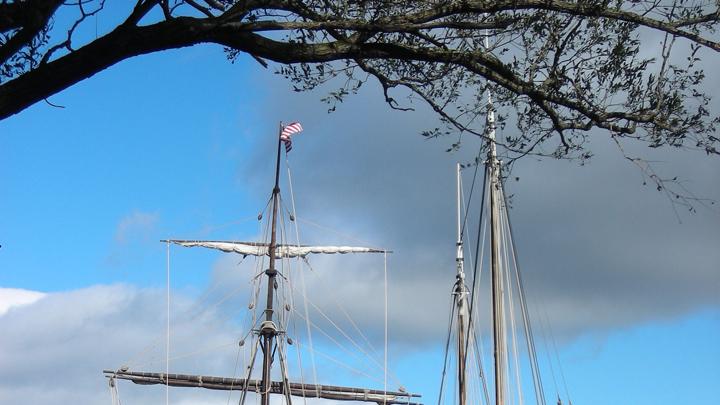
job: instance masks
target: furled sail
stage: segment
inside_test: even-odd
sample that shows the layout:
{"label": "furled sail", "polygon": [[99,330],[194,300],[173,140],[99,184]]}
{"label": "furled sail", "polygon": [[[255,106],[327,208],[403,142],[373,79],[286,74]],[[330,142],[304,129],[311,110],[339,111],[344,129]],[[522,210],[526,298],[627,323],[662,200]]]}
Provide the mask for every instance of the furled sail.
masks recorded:
{"label": "furled sail", "polygon": [[[308,398],[321,398],[339,401],[352,401],[391,405],[423,405],[413,401],[413,398],[417,398],[421,395],[400,391],[386,391],[351,387],[272,381],[268,392],[275,394],[282,394],[288,391],[290,395]],[[207,376],[125,371],[103,370],[106,378],[130,380],[137,384],[146,385],[159,384],[180,387],[195,387],[216,390],[228,390],[258,392],[262,387],[262,381],[256,380]]]}
{"label": "furled sail", "polygon": [[[265,243],[251,242],[227,241],[202,241],[180,240],[165,240],[162,242],[167,242],[186,247],[201,247],[218,250],[230,253],[237,253],[245,256],[249,255],[256,256],[269,256],[269,244]],[[283,258],[304,257],[310,254],[337,254],[360,253],[390,253],[390,251],[379,249],[365,247],[343,246],[317,246],[295,245],[287,245],[279,244],[276,248],[276,257]]]}

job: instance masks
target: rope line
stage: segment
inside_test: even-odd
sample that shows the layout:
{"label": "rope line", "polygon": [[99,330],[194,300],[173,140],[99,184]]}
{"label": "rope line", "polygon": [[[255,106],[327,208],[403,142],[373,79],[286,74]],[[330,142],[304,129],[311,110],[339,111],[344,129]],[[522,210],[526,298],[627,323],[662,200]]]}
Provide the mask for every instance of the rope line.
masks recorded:
{"label": "rope line", "polygon": [[[313,379],[313,384],[318,385],[317,373],[313,347],[312,333],[309,318],[309,312],[307,303],[306,288],[304,273],[301,268],[300,273],[301,292],[303,299],[303,306],[305,317],[304,317],[306,324],[306,332],[308,337],[308,341],[312,373]],[[297,222],[296,207],[293,188],[291,168],[286,154],[286,166],[288,174],[288,182],[291,198],[291,202],[293,214],[296,219],[295,223],[296,239],[298,246],[300,245],[299,228]]]}
{"label": "rope line", "polygon": [[[556,344],[556,340],[548,319],[548,329],[550,336],[554,354],[555,354],[556,360],[565,392],[566,396],[568,400],[569,404],[571,404],[571,398],[566,381],[565,376],[562,365],[562,362],[560,361],[559,354]],[[546,316],[547,318],[547,313]]]}
{"label": "rope line", "polygon": [[[167,284],[167,302],[166,339],[166,376],[169,375],[169,364],[170,360],[169,356],[170,348],[170,281],[170,241],[166,242],[167,248],[166,268]],[[166,378],[166,405],[170,404],[169,403],[169,380],[170,379]]]}
{"label": "rope line", "polygon": [[[342,351],[350,357],[353,357],[358,360],[362,361],[364,359],[358,353],[346,347],[337,340],[338,339],[333,338],[331,334],[327,332],[322,328],[318,325],[310,320],[306,320],[309,324],[329,340],[333,343]],[[311,348],[312,353],[317,351],[315,348]],[[302,315],[298,313],[298,316],[304,319]],[[361,354],[365,355],[365,358],[368,358],[366,354],[361,352]],[[367,366],[370,364],[364,364]]]}
{"label": "rope line", "polygon": [[[471,305],[469,312],[469,318],[468,332],[466,342],[466,353],[469,353],[468,347],[474,348],[476,366],[480,379],[483,396],[487,405],[490,405],[489,394],[483,360],[484,349],[483,349],[481,328],[473,327],[472,319],[479,310]],[[479,222],[478,238],[475,243],[480,243],[480,252],[478,257],[474,257],[472,251],[468,252],[469,260],[474,269],[473,283],[473,291],[471,294],[475,293],[476,287],[479,288],[482,282],[482,265],[484,258],[484,252],[486,237],[486,228],[487,216],[483,217],[484,207],[481,201],[481,208]],[[466,213],[464,223],[467,222],[467,215],[469,202],[465,203],[463,182],[461,177],[460,181],[461,185],[461,196],[463,208]],[[485,197],[485,178],[484,176],[481,197],[484,203]],[[479,272],[474,271],[478,263],[481,267]],[[464,234],[463,239],[467,238],[470,244],[470,238],[468,234]],[[474,175],[473,180],[473,187],[476,179]],[[482,228],[482,234],[479,233]],[[477,247],[475,253],[477,256]],[[470,345],[472,339],[472,347]]]}
{"label": "rope line", "polygon": [[[304,346],[301,340],[300,335],[297,331],[297,325],[293,317],[294,311],[290,311],[288,318],[287,325],[291,325],[295,339],[296,348],[295,353],[297,357],[298,366],[298,370],[300,377],[300,383],[305,385],[305,374],[303,369],[301,351]],[[289,301],[291,310],[295,308],[295,295],[293,292],[293,270],[291,263],[295,264],[295,271],[302,273],[302,263],[298,257],[293,262],[288,259],[288,267]],[[285,167],[287,168],[288,182],[290,193],[290,204],[291,208],[290,215],[294,218],[296,217],[295,200],[295,194],[293,190],[292,179],[292,172],[290,169],[290,162],[287,153],[285,155]],[[295,231],[295,244],[300,247],[300,230],[298,226],[297,221],[293,221],[293,227]],[[302,392],[303,405],[307,405],[307,396],[304,389]]]}
{"label": "rope line", "polygon": [[[296,345],[297,349],[295,350],[297,359],[300,378],[300,382],[304,387],[305,382],[304,369],[303,369],[301,352],[300,351],[303,346],[300,335],[297,331],[297,326],[294,318],[292,318],[293,311],[292,310],[287,324],[292,326],[293,333],[296,337]],[[291,169],[287,153],[286,152],[285,157],[291,203],[291,216],[296,219],[296,210],[292,180]],[[289,296],[290,306],[294,311],[295,305],[295,298],[292,279],[293,275],[293,269],[288,270],[288,280],[290,293]],[[300,246],[299,228],[296,220],[294,221],[295,241],[296,245]],[[302,263],[299,258],[295,258],[295,260],[288,263],[295,263],[295,270],[302,272]],[[307,405],[307,400],[306,391],[302,390],[303,405]]]}
{"label": "rope line", "polygon": [[[335,357],[325,353],[315,348],[308,348],[307,350],[315,353],[347,369],[363,376],[377,382],[382,383],[382,379],[375,376],[371,375],[369,371],[363,371],[339,360]],[[358,358],[355,353],[345,347],[330,335],[317,325],[311,321],[310,322],[311,326],[313,327],[334,344],[349,357],[354,357]],[[303,318],[301,314],[296,314],[301,318]]]}
{"label": "rope line", "polygon": [[[517,332],[514,305],[515,301],[513,293],[513,289],[510,280],[511,275],[510,270],[504,273],[504,282],[507,287],[507,303],[509,310],[511,339],[514,367],[515,380],[519,405],[524,405],[524,400],[522,390],[522,382],[520,372],[518,344],[517,343]],[[508,253],[508,233],[503,225],[500,229],[501,233],[501,241],[503,248],[502,250],[503,254],[502,258],[504,267],[509,270],[510,264]],[[504,209],[500,211],[500,222],[504,225],[505,223]],[[500,193],[503,193],[501,188]]]}
{"label": "rope line", "polygon": [[240,354],[242,350],[241,346],[239,345],[238,344],[238,349],[236,357],[235,365],[233,369],[232,379],[231,382],[230,389],[228,393],[228,397],[226,405],[229,405],[230,403],[231,398],[233,390],[234,381],[237,374],[238,365],[239,365]]}
{"label": "rope line", "polygon": [[441,405],[443,397],[445,380],[447,369],[449,353],[449,347],[453,329],[454,321],[455,309],[457,297],[455,294],[452,294],[453,298],[451,307],[450,308],[450,312],[448,330],[448,334],[446,340],[444,352],[444,360],[443,369],[441,375],[441,380],[438,399],[438,405]]}
{"label": "rope line", "polygon": [[[387,251],[384,254],[384,365],[383,369],[384,373],[384,387],[385,395],[387,392],[387,384],[388,356],[388,289],[387,266]],[[383,404],[386,404],[387,400],[386,394],[383,398]]]}
{"label": "rope line", "polygon": [[255,339],[253,347],[251,351],[251,357],[250,361],[247,366],[247,371],[244,384],[243,385],[239,401],[239,405],[244,405],[248,390],[249,381],[251,377],[254,366],[255,361],[258,350],[258,346],[260,345],[260,339]]}
{"label": "rope line", "polygon": [[[334,304],[344,315],[354,329],[367,345],[369,352],[368,352],[363,349],[363,353],[372,359],[376,359],[375,362],[380,366],[380,360],[376,360],[380,358],[378,351],[372,343],[362,331],[352,317],[348,312],[342,302],[338,299],[334,289],[328,287],[323,278],[314,270],[312,266],[306,258],[305,263],[311,271],[311,272],[319,283],[326,289],[333,292],[330,296]],[[396,382],[398,382],[398,378],[391,373],[390,378]]]}
{"label": "rope line", "polygon": [[[387,367],[383,367],[383,365],[369,353],[360,345],[343,329],[336,323],[318,306],[314,303],[309,298],[305,297],[305,298],[316,311],[321,315],[339,332],[363,355],[372,361],[375,365],[381,369],[387,369]],[[390,377],[397,382],[397,379],[393,376]],[[306,262],[309,267],[311,265]]]}
{"label": "rope line", "polygon": [[[467,351],[467,346],[469,343],[469,333],[473,328],[473,317],[476,299],[475,298],[477,287],[477,283],[479,279],[478,268],[479,260],[475,260],[473,264],[473,279],[470,300],[470,306],[468,326],[468,335],[466,341],[466,353]],[[485,208],[486,198],[482,197],[478,223],[478,237],[476,241],[475,252],[474,257],[479,258],[480,241],[483,239],[483,251],[484,249],[484,226],[483,226],[485,215]],[[484,170],[484,171],[482,192],[484,197],[487,187],[487,179],[488,169]],[[479,237],[483,233],[483,238]]]}
{"label": "rope line", "polygon": [[[534,337],[530,320],[524,284],[520,270],[516,246],[513,242],[513,230],[509,212],[506,208],[505,211],[505,222],[509,235],[509,245],[512,257],[521,307],[524,327],[526,334],[526,342],[531,363],[531,369],[536,396],[537,403],[545,405],[545,394],[541,378]],[[501,195],[505,207],[507,207],[507,197],[501,188]]]}
{"label": "rope line", "polygon": [[[476,158],[476,162],[472,180],[471,187],[469,195],[467,204],[470,205],[472,201],[473,194],[476,181],[476,178],[479,166],[479,159],[482,152],[482,148],[480,148],[478,152],[478,156]],[[469,211],[466,210],[462,224],[460,235],[461,235],[461,240],[464,234],[465,228],[467,223],[467,219]],[[464,198],[463,201],[464,204]]]}
{"label": "rope line", "polygon": [[298,218],[296,215],[296,221],[304,222],[309,225],[314,226],[319,229],[331,232],[348,240],[359,243],[368,247],[373,248],[379,250],[383,250],[383,248],[374,245],[370,242],[360,239],[351,235],[346,234],[324,225],[322,225],[304,218]]}

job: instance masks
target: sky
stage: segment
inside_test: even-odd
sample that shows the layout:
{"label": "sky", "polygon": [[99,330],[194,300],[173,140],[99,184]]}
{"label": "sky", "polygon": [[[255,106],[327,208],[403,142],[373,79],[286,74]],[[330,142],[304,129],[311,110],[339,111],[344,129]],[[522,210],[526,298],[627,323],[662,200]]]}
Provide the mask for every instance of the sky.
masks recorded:
{"label": "sky", "polygon": [[[393,112],[383,103],[379,86],[370,83],[331,114],[320,100],[329,87],[310,93],[292,93],[289,83],[247,57],[230,64],[219,47],[201,46],[127,60],[49,99],[58,109],[42,102],[0,123],[0,354],[0,403],[102,403],[111,399],[101,370],[122,366],[164,365],[163,345],[156,342],[165,332],[166,247],[159,239],[256,239],[262,232],[256,219],[271,191],[278,122],[301,121],[304,127],[289,157],[302,240],[311,243],[361,243],[393,250],[388,260],[390,366],[400,382],[411,391],[423,393],[423,403],[436,403],[454,267],[454,162],[471,160],[478,144],[466,138],[460,152],[445,152],[455,139],[424,140],[418,133],[438,124],[429,109],[417,103],[415,112]],[[573,404],[713,404],[720,393],[720,210],[702,205],[695,214],[678,209],[662,194],[643,184],[642,174],[621,156],[600,132],[590,140],[595,156],[587,165],[529,158],[518,163],[506,188],[512,196],[511,216],[529,296],[553,331],[564,376]],[[233,373],[248,291],[248,269],[238,266],[239,258],[193,249],[171,250],[174,370],[216,375]],[[382,340],[382,258],[340,258],[314,259],[306,281],[314,303],[335,315],[340,301],[373,343]],[[652,150],[630,145],[631,150],[652,159],[663,172],[678,177],[698,196],[720,201],[720,160],[684,150]],[[123,384],[120,388],[125,403],[150,403],[164,397],[164,390]],[[227,400],[227,394],[172,390],[172,403],[216,403]],[[330,367],[321,376],[355,384],[356,375]],[[546,383],[546,392],[564,391],[558,369]],[[206,306],[237,287],[241,290],[229,302]],[[338,282],[329,293],[320,291],[331,277]],[[288,205],[287,179],[281,184]]]}

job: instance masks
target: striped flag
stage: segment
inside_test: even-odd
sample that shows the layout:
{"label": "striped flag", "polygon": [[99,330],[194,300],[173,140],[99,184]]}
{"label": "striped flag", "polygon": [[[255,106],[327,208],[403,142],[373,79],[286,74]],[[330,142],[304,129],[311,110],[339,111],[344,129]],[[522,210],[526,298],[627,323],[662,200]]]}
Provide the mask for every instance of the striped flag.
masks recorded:
{"label": "striped flag", "polygon": [[285,145],[286,153],[289,153],[291,151],[292,147],[291,135],[304,131],[301,125],[299,122],[293,122],[283,127],[280,135],[280,139]]}

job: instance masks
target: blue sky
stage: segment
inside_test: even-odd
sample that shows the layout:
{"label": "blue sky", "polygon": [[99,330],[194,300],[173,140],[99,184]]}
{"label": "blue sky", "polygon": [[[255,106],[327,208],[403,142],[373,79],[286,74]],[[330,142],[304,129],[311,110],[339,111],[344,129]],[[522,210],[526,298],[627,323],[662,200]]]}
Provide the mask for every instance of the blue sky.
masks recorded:
{"label": "blue sky", "polygon": [[[195,55],[178,52],[138,59],[101,73],[91,80],[67,90],[56,100],[67,109],[55,109],[41,104],[3,123],[2,181],[7,198],[3,199],[3,209],[14,214],[3,217],[3,228],[15,230],[14,241],[5,242],[7,256],[34,269],[44,269],[50,262],[75,270],[62,274],[48,271],[43,284],[29,274],[3,272],[3,284],[51,291],[96,283],[109,275],[99,275],[94,269],[104,261],[115,241],[116,226],[122,218],[136,211],[162,215],[158,235],[197,229],[207,223],[211,224],[234,219],[233,213],[249,209],[248,197],[233,179],[242,160],[241,151],[253,148],[251,133],[257,130],[254,123],[240,127],[239,111],[252,112],[253,104],[247,95],[248,85],[231,79],[245,74],[244,67],[218,61],[212,67],[231,82],[214,82],[215,89],[199,82],[189,85],[184,78],[194,75],[198,66],[182,62],[192,57],[201,59],[206,50],[189,51]],[[33,252],[32,242],[41,239],[53,242],[47,256]],[[204,107],[188,94],[205,94],[223,94]],[[85,250],[81,262],[59,253]],[[171,80],[167,71],[159,70],[169,59],[174,66]],[[204,117],[201,125],[187,111]],[[88,98],[87,94],[103,94],[102,99]],[[187,183],[199,184],[199,189],[190,190]],[[142,94],[148,91],[156,94],[155,98]],[[219,60],[222,56],[213,51],[212,56]],[[122,84],[131,77],[133,85]],[[82,247],[90,239],[94,245]],[[215,204],[224,199],[228,204]]]}
{"label": "blue sky", "polygon": [[[338,113],[327,115],[319,93],[292,94],[288,84],[245,57],[231,65],[218,47],[204,46],[146,56],[123,62],[49,99],[63,109],[40,103],[0,124],[0,287],[61,294],[115,283],[141,289],[164,288],[165,250],[159,238],[253,238],[257,233],[257,223],[251,220],[266,203],[272,177],[272,146],[278,121],[301,120],[307,130],[296,139],[291,157],[299,188],[307,193],[297,202],[311,220],[397,251],[390,263],[398,266],[396,296],[415,279],[429,274],[429,284],[452,283],[452,215],[452,186],[453,161],[472,155],[472,149],[453,155],[442,152],[452,140],[424,141],[416,133],[435,119],[426,113],[404,114],[388,111],[374,86],[342,105]],[[584,314],[556,313],[568,323],[560,328],[560,355],[574,404],[714,404],[720,394],[720,320],[719,315],[720,277],[718,211],[702,209],[693,217],[682,212],[680,224],[662,196],[639,186],[638,174],[626,166],[615,176],[620,159],[600,157],[588,170],[569,163],[529,161],[517,170],[522,180],[511,187],[517,202],[517,228],[549,229],[541,238],[521,240],[525,263],[553,261],[569,268],[557,281],[576,301],[558,301],[565,310],[588,307]],[[436,402],[441,340],[412,339],[399,330],[396,334],[395,372],[409,389],[423,392],[425,404]],[[210,285],[223,266],[218,254],[184,250],[173,255],[173,289],[190,300]],[[690,187],[710,197],[720,198],[718,162],[678,152],[667,165],[691,178]],[[637,294],[646,306],[622,295],[623,280],[637,279],[650,290]],[[98,368],[77,374],[97,377],[81,383],[93,389],[105,389]],[[675,273],[687,270],[686,283],[669,276],[655,283],[647,274]],[[27,330],[52,347],[54,343],[50,332],[42,329]],[[679,265],[665,269],[653,260],[657,255],[667,264],[682,259],[690,271]],[[552,300],[559,293],[538,280],[537,286]],[[0,324],[23,325],[21,320],[0,316]],[[583,284],[565,281],[575,268]],[[647,267],[651,273],[634,273],[621,267]],[[419,215],[407,206],[426,201]],[[22,310],[28,317],[39,316],[29,305]],[[385,219],[397,216],[410,218],[398,224]],[[539,172],[550,191],[539,190]],[[538,215],[531,204],[548,209]],[[409,231],[396,230],[395,225],[409,225]],[[579,260],[595,273],[580,270]],[[6,392],[1,398],[21,400]],[[572,240],[587,242],[575,249]],[[581,231],[590,225],[602,231]],[[602,179],[589,189],[588,182]],[[602,279],[618,273],[618,279]]]}

